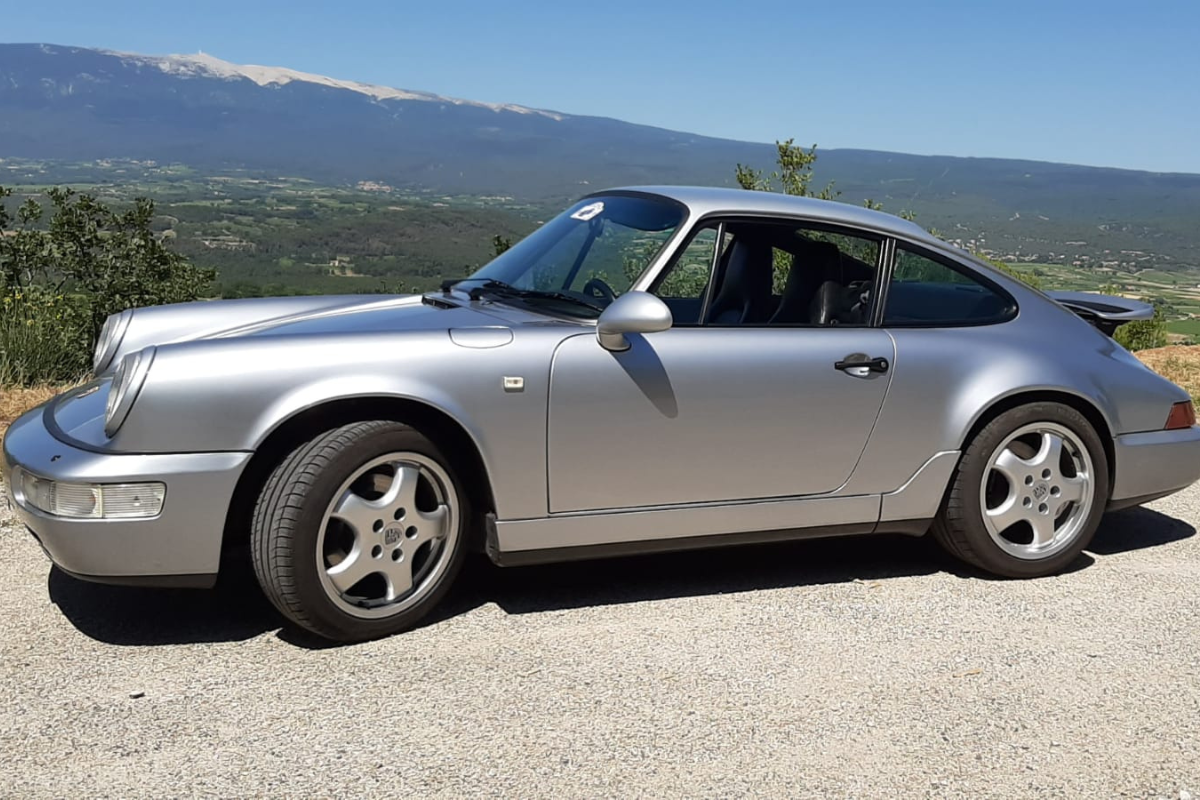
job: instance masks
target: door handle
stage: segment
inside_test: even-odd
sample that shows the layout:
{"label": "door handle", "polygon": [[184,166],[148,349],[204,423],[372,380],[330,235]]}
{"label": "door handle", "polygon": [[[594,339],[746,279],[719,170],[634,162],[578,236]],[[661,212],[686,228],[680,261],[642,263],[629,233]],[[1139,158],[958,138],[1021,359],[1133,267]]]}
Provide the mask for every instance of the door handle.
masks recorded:
{"label": "door handle", "polygon": [[849,354],[845,359],[835,362],[835,369],[846,372],[857,377],[866,377],[871,373],[886,373],[890,367],[887,359],[880,357],[871,358],[862,353]]}

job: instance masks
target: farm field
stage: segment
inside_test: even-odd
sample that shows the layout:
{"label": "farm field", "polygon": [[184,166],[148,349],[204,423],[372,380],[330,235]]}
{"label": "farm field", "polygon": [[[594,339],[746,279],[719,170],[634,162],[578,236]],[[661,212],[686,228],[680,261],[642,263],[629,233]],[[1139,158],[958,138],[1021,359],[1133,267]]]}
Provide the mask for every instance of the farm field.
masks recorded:
{"label": "farm field", "polygon": [[[39,197],[49,187],[65,184],[118,207],[141,195],[157,201],[156,229],[172,240],[172,246],[200,266],[216,268],[218,294],[228,297],[259,295],[418,291],[433,288],[444,278],[466,275],[493,256],[493,236],[516,241],[559,210],[567,200],[593,188],[580,185],[573,194],[531,200],[515,196],[446,194],[423,188],[366,181],[353,184],[332,184],[244,169],[204,171],[178,164],[158,164],[152,161],[40,162],[0,159],[0,184],[14,188],[17,200]],[[1018,256],[1029,244],[1016,242],[1012,252],[993,234],[985,245],[970,238],[961,241],[1040,279],[1044,288],[1093,291],[1106,287],[1125,295],[1160,301],[1176,335],[1200,336],[1200,325],[1188,319],[1200,316],[1200,266],[1145,249],[1118,262],[1121,268],[1029,262]],[[1096,250],[1088,258],[1095,263],[1126,251]],[[918,224],[937,226],[937,218],[918,215]],[[1096,244],[1065,242],[1080,252]],[[965,237],[961,223],[946,232]],[[1051,241],[1044,246],[1064,248]]]}
{"label": "farm field", "polygon": [[1125,272],[1102,268],[1080,267],[1054,264],[1016,263],[1014,267],[1038,277],[1044,283],[1042,288],[1092,292],[1103,291],[1161,302],[1168,321],[1167,327],[1171,333],[1192,336],[1200,336],[1200,269],[1184,268],[1174,272],[1152,269],[1135,272]]}
{"label": "farm field", "polygon": [[1185,335],[1200,338],[1200,319],[1196,318],[1188,318],[1190,319],[1174,320],[1167,323],[1167,329],[1172,333]]}
{"label": "farm field", "polygon": [[0,172],[0,184],[13,187],[16,201],[39,197],[50,187],[62,184],[91,194],[117,208],[141,196],[156,201],[155,228],[196,265],[217,269],[217,293],[227,297],[292,294],[330,294],[378,291],[399,292],[434,288],[443,277],[466,275],[493,256],[493,237],[520,238],[559,206],[545,208],[502,196],[455,196],[372,183],[331,186],[300,178],[272,176],[245,170],[199,176],[188,167],[132,163],[101,165],[83,164]]}

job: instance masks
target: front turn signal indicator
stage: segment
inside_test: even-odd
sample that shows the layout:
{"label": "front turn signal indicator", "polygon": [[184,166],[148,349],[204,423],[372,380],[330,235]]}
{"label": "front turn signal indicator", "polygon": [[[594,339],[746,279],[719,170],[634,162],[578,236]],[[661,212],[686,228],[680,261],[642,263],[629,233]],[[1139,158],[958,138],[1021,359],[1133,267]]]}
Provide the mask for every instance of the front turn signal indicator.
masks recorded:
{"label": "front turn signal indicator", "polygon": [[1175,430],[1188,428],[1196,424],[1196,415],[1194,405],[1190,400],[1173,404],[1165,426],[1165,430]]}

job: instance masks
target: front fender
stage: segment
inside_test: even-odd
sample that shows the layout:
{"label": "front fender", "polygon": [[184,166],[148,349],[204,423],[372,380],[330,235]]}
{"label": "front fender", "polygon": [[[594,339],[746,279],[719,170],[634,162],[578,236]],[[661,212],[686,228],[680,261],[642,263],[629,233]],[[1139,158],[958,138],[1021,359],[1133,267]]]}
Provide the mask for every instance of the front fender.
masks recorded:
{"label": "front fender", "polygon": [[383,398],[418,402],[443,413],[457,421],[467,432],[478,447],[482,434],[462,404],[441,388],[425,380],[411,376],[382,376],[365,373],[353,373],[335,378],[318,379],[301,385],[262,408],[261,412],[251,423],[244,437],[245,446],[238,449],[257,450],[268,436],[286,422],[302,412],[336,401],[363,398]]}
{"label": "front fender", "polygon": [[[511,518],[546,514],[545,421],[551,352],[560,335],[547,330],[516,335],[510,345],[481,349],[456,345],[446,329],[387,333],[253,337],[196,341],[158,347],[151,372],[124,425],[106,446],[120,452],[162,453],[255,451],[274,429],[300,412],[331,401],[362,397],[382,397],[412,400],[434,408],[457,421],[475,442],[491,481],[498,509]],[[505,377],[523,377],[523,391],[505,390]]]}

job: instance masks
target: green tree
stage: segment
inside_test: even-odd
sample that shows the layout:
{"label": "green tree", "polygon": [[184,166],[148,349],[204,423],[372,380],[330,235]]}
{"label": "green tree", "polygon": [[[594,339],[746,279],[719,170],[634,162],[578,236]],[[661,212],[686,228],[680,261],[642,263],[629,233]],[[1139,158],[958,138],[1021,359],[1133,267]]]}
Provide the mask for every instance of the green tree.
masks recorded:
{"label": "green tree", "polygon": [[1154,315],[1150,320],[1139,320],[1126,323],[1116,330],[1113,337],[1116,341],[1130,351],[1135,351],[1163,347],[1168,344],[1167,334],[1164,317],[1160,309],[1156,307]]}
{"label": "green tree", "polygon": [[47,238],[55,261],[46,265],[43,274],[49,277],[58,272],[72,291],[83,293],[89,300],[93,336],[97,334],[106,316],[128,308],[191,301],[205,295],[216,276],[215,271],[194,266],[183,256],[167,247],[163,239],[151,230],[155,206],[150,199],[138,198],[131,209],[118,214],[88,194],[80,194],[68,189],[55,188],[47,192],[53,206]]}
{"label": "green tree", "polygon": [[[806,150],[793,144],[794,139],[776,142],[777,152],[777,169],[767,176],[763,172],[740,163],[736,165],[735,178],[741,187],[748,190],[769,191],[780,191],[789,195],[830,200],[836,199],[842,193],[834,189],[834,182],[830,181],[817,193],[812,193],[813,168],[817,158],[817,144]],[[1001,271],[1035,288],[1043,288],[1040,279],[1032,273],[1016,269],[1005,263],[976,254]],[[776,254],[774,285],[777,292],[782,287],[790,261]],[[884,210],[883,204],[868,197],[863,204],[865,208],[878,211]],[[901,210],[897,216],[910,221],[915,220],[917,214],[909,210]],[[941,236],[935,231],[930,231],[936,236]]]}
{"label": "green tree", "polygon": [[106,317],[126,308],[194,300],[206,295],[215,276],[214,270],[198,268],[166,245],[163,238],[152,230],[154,203],[141,197],[127,211],[114,211],[90,195],[56,187],[46,192],[46,205],[29,198],[12,213],[5,202],[13,191],[0,186],[0,300],[5,309],[0,332],[0,382],[27,383],[41,381],[69,380],[87,369],[92,343]]}
{"label": "green tree", "polygon": [[[1162,347],[1168,345],[1168,340],[1163,303],[1148,299],[1154,306],[1154,315],[1149,319],[1129,322],[1117,328],[1113,336],[1116,341],[1130,351],[1135,351]],[[1105,284],[1099,288],[1102,293],[1114,296],[1121,296],[1120,287],[1114,284]]]}
{"label": "green tree", "polygon": [[497,234],[492,237],[492,243],[494,252],[494,256],[499,256],[508,250],[513,246],[513,242],[511,238]]}
{"label": "green tree", "polygon": [[[818,156],[816,143],[807,149],[794,144],[794,138],[783,141],[776,141],[776,169],[768,176],[762,171],[740,163],[735,167],[735,179],[742,189],[773,192],[778,191],[791,196],[808,197],[832,201],[841,195],[832,180],[814,194],[812,188],[814,175],[813,170]],[[791,264],[791,256],[777,249],[773,254],[773,292],[782,292]],[[874,210],[883,210],[882,204],[869,198],[864,201],[864,207]],[[915,213],[901,210],[900,217],[909,220],[915,219]],[[814,232],[807,234],[816,239],[829,239],[829,235]],[[855,254],[869,261],[875,256],[864,252]],[[846,245],[844,241],[838,241],[839,246]]]}
{"label": "green tree", "polygon": [[814,194],[811,189],[813,177],[813,166],[817,159],[817,144],[807,150],[794,144],[794,139],[776,142],[777,151],[776,162],[778,168],[768,176],[761,171],[740,163],[736,165],[735,178],[742,189],[762,191],[778,191],[788,195],[832,200],[840,195],[831,181]]}
{"label": "green tree", "polygon": [[[735,166],[735,179],[742,189],[773,192],[778,191],[792,196],[809,197],[826,200],[836,200],[842,193],[835,188],[835,181],[830,181],[816,193],[812,192],[813,170],[818,157],[816,143],[807,149],[794,144],[794,138],[783,141],[776,141],[776,169],[769,176],[762,171],[740,163]],[[864,208],[883,211],[883,204],[868,197],[863,203]],[[901,218],[912,221],[917,217],[914,211],[902,210],[898,214]]]}

